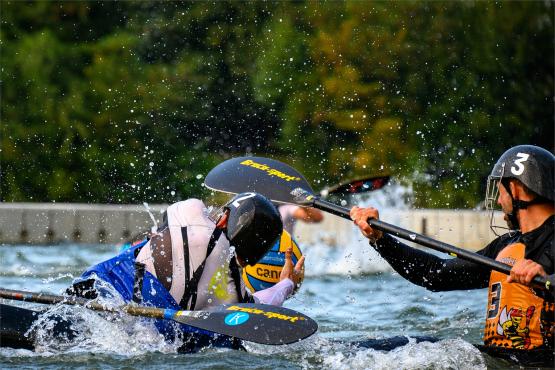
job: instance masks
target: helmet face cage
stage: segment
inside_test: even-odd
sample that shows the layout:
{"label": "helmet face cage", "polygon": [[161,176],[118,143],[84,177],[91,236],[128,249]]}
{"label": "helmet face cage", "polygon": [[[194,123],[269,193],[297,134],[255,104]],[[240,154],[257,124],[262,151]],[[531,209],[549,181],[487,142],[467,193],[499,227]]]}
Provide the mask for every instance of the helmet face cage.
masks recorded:
{"label": "helmet face cage", "polygon": [[[485,201],[485,206],[486,210],[498,210],[501,208],[497,205],[497,201],[499,194],[499,186],[503,178],[504,173],[505,169],[505,163],[501,163],[499,171],[494,170],[490,176],[488,176]],[[494,171],[500,173],[493,175]]]}
{"label": "helmet face cage", "polygon": [[500,167],[498,171],[495,170],[491,173],[498,172],[498,174],[488,176],[486,192],[485,203],[485,208],[490,211],[490,228],[495,235],[499,236],[511,230],[508,227],[496,224],[495,215],[496,212],[501,210],[501,208],[497,202],[499,195],[499,186],[501,186],[505,169],[505,163],[501,163]]}
{"label": "helmet face cage", "polygon": [[500,208],[498,204],[497,205],[497,201],[499,194],[499,184],[501,183],[501,179],[498,177],[489,176],[487,181],[487,185],[485,201],[485,206],[486,210],[499,210]]}
{"label": "helmet face cage", "polygon": [[217,207],[219,206],[211,206],[207,207],[207,217],[215,223],[226,213],[227,209],[223,206]]}

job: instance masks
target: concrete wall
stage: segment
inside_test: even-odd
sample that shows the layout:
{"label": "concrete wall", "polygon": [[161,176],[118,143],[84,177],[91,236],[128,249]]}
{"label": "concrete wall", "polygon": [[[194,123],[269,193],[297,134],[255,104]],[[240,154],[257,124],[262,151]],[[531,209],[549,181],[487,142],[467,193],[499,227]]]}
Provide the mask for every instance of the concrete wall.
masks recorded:
{"label": "concrete wall", "polygon": [[[101,205],[79,204],[35,203],[0,203],[0,244],[48,244],[64,242],[93,243],[120,243],[152,227],[153,223],[143,206],[135,205]],[[156,205],[150,207],[155,218],[160,222],[162,212],[166,206]]]}
{"label": "concrete wall", "polygon": [[[64,242],[93,243],[119,243],[150,229],[153,223],[144,207],[140,205],[101,205],[79,204],[37,203],[0,203],[0,244],[48,244]],[[384,210],[381,214],[382,220],[460,247],[472,249],[479,249],[495,237],[489,228],[489,213],[469,210]],[[326,215],[323,223],[310,225],[298,223],[295,235],[300,243],[308,243],[323,242],[327,244],[336,245],[349,241],[357,232],[351,222],[332,215]],[[151,205],[151,211],[159,223],[161,219],[161,213],[167,205]]]}

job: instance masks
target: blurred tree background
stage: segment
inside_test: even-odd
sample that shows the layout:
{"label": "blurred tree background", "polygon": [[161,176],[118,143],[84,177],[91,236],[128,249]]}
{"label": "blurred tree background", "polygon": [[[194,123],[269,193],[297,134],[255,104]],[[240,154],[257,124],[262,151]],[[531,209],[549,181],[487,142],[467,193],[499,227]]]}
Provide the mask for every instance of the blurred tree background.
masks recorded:
{"label": "blurred tree background", "polygon": [[390,173],[414,190],[413,205],[420,207],[474,207],[483,198],[483,183],[498,155],[511,146],[528,142],[554,150],[554,3],[549,1],[515,2],[168,2],[90,2],[4,1],[0,2],[1,150],[0,200],[5,201],[37,201],[131,203],[144,202],[166,203],[207,193],[201,186],[205,174],[221,160],[238,155],[263,155],[286,161],[301,171],[316,188],[357,176]]}

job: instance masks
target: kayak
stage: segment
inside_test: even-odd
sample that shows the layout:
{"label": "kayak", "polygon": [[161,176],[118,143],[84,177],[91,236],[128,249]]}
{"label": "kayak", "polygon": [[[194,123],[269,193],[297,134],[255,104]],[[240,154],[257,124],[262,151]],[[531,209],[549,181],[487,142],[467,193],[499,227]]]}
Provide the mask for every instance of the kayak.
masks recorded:
{"label": "kayak", "polygon": [[518,365],[526,367],[530,367],[553,368],[555,357],[554,350],[539,348],[528,350],[511,349],[479,345],[474,345],[483,353],[485,353],[492,357],[505,360]]}
{"label": "kayak", "polygon": [[[473,345],[483,353],[495,358],[505,360],[511,363],[527,367],[541,367],[552,368],[554,363],[554,350],[540,348],[528,350],[509,349],[505,348],[495,347],[480,345]],[[409,343],[409,338],[404,336],[399,336],[385,339],[370,339],[351,343],[355,346],[380,350],[388,351],[401,346],[405,345]],[[436,342],[440,339],[432,337],[414,337],[415,343],[426,342]]]}
{"label": "kayak", "polygon": [[[10,305],[0,304],[0,347],[9,347],[19,349],[28,349],[33,350],[35,346],[35,339],[34,335],[30,330],[33,324],[38,318],[40,312]],[[69,322],[58,317],[53,319],[55,323],[52,328],[53,335],[60,338],[66,338],[70,340],[76,336],[76,333],[72,330]]]}
{"label": "kayak", "polygon": [[[0,347],[35,350],[35,337],[32,328],[42,311],[38,311],[0,303]],[[503,359],[518,365],[540,367],[552,367],[554,359],[553,351],[541,349],[537,349],[524,351],[520,350],[511,350],[475,345],[480,351],[496,358]],[[408,344],[410,341],[423,342],[438,342],[438,338],[423,336],[415,337],[397,336],[392,338],[372,339],[349,343],[353,346],[381,351],[390,351]],[[230,337],[225,347],[221,341],[214,342],[211,337],[198,335],[193,338],[189,338],[183,346],[179,348],[179,353],[192,353],[207,347],[221,347],[244,350],[240,342]],[[53,324],[51,329],[53,337],[65,342],[70,342],[79,335],[73,328],[70,321],[60,316],[54,316],[50,318]]]}
{"label": "kayak", "polygon": [[[8,347],[18,349],[25,349],[34,350],[36,343],[36,334],[33,329],[33,325],[43,312],[5,304],[0,304],[0,347]],[[177,350],[181,353],[192,353],[197,352],[203,348],[209,347],[226,348],[244,350],[241,341],[237,339],[218,334],[210,335],[202,334],[198,332],[190,333],[183,332],[181,338],[184,344]],[[50,316],[49,320],[51,328],[50,336],[62,342],[71,343],[72,340],[78,337],[79,333],[75,331],[74,326],[71,321],[60,316]]]}

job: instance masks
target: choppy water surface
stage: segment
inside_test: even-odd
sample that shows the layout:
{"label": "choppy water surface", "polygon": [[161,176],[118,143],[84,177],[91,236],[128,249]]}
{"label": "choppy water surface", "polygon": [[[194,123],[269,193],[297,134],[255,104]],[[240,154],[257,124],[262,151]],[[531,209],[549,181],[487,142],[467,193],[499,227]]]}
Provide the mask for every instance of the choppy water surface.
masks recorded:
{"label": "choppy water surface", "polygon": [[[287,302],[286,306],[309,315],[319,323],[319,332],[311,338],[294,345],[282,346],[246,345],[248,352],[214,349],[209,349],[193,355],[177,354],[175,345],[164,343],[156,332],[135,318],[125,318],[123,322],[108,322],[95,313],[82,308],[57,306],[50,309],[67,316],[78,316],[91,335],[69,344],[60,345],[45,332],[40,350],[34,352],[2,348],[0,354],[1,368],[36,369],[70,368],[79,369],[147,368],[164,369],[225,369],[234,368],[257,369],[305,369],[320,368],[343,369],[454,369],[507,368],[507,364],[483,355],[470,344],[481,342],[481,328],[487,296],[486,290],[439,293],[430,293],[405,281],[394,273],[363,243],[353,243],[350,250],[338,250],[324,245],[306,246],[308,276],[299,293]],[[94,245],[60,245],[56,246],[0,246],[0,287],[59,294],[88,266],[112,256],[117,250],[116,246]],[[389,352],[383,352],[353,347],[349,342],[369,338],[384,338],[399,335],[428,335],[444,339],[436,343],[413,343]],[[28,307],[39,307],[28,303],[3,302]]]}

